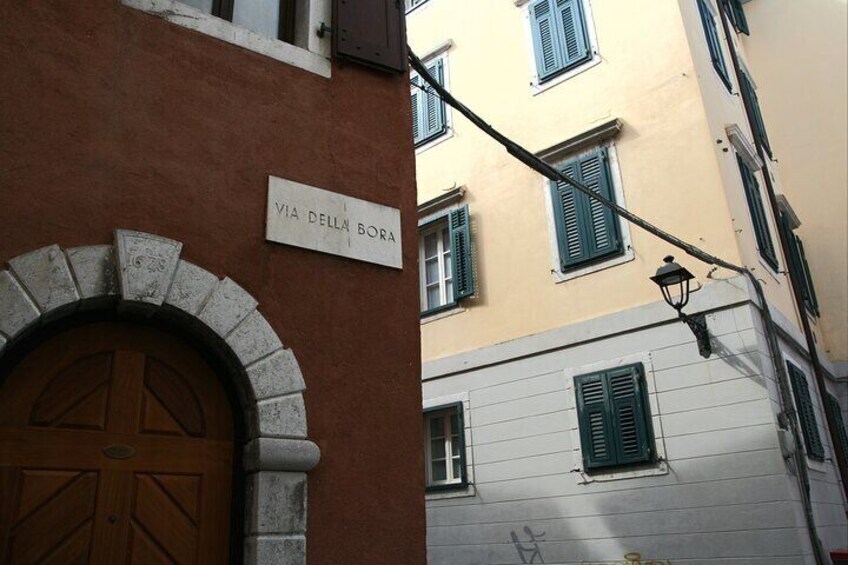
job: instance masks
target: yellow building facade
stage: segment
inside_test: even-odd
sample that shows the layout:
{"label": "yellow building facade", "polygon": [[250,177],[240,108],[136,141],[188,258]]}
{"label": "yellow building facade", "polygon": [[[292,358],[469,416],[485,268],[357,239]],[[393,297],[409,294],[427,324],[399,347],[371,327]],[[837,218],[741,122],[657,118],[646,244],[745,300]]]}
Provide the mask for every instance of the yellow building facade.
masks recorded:
{"label": "yellow building facade", "polygon": [[[728,262],[748,268],[761,283],[775,327],[763,321],[763,308],[749,282],[733,271],[702,263],[644,230],[604,213],[602,209],[527,167],[411,77],[419,202],[423,380],[428,491],[428,541],[430,563],[504,563],[612,561],[635,551],[645,559],[689,559],[694,563],[805,563],[846,544],[845,493],[837,463],[840,438],[830,436],[826,415],[846,421],[846,326],[845,3],[817,1],[814,17],[798,18],[808,8],[751,1],[681,0],[645,3],[614,0],[431,0],[406,3],[409,45],[450,92],[504,135],[660,228]],[[699,356],[695,338],[649,279],[671,254],[697,278],[686,313],[705,313],[713,352],[707,360]],[[629,459],[613,392],[618,372],[631,370],[642,427],[632,433],[642,454]],[[798,21],[810,26],[823,55],[818,65],[784,65],[793,44],[780,39]],[[589,382],[604,383],[605,428],[593,436]],[[817,382],[801,319],[807,318],[818,347],[823,382]],[[805,282],[800,306],[786,270],[795,268]],[[808,418],[789,427],[786,413]],[[779,230],[793,243],[784,255]],[[826,137],[827,151],[817,153],[815,142]],[[804,79],[816,86],[805,91],[796,85]]]}

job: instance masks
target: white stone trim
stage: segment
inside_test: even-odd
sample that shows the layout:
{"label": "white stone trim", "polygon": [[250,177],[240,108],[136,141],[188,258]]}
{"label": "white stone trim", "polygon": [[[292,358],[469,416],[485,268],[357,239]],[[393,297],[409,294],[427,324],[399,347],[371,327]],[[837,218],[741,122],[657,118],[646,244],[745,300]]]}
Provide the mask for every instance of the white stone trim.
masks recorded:
{"label": "white stone trim", "polygon": [[179,258],[183,243],[159,236],[135,231],[115,230],[115,244],[63,249],[54,244],[8,260],[9,269],[0,271],[0,357],[15,343],[48,321],[104,302],[149,313],[162,309],[178,310],[223,340],[240,363],[244,379],[234,377],[243,397],[249,440],[244,447],[247,476],[247,536],[245,540],[245,564],[278,563],[305,565],[306,473],[318,463],[321,450],[308,439],[303,377],[292,350],[285,349],[277,334],[257,308],[258,302],[230,278],[221,279],[197,266]]}
{"label": "white stone trim", "polygon": [[763,167],[763,163],[757,154],[755,147],[747,138],[747,137],[737,124],[731,124],[726,126],[725,130],[729,141],[739,155],[750,169],[754,172],[758,171]]}
{"label": "white stone trim", "polygon": [[310,16],[309,21],[299,21],[296,25],[296,41],[305,42],[306,48],[300,47],[257,33],[174,0],[120,0],[123,5],[157,16],[169,22],[207,35],[329,79],[332,67],[329,57],[329,45],[327,36],[322,40],[316,36],[312,28],[318,25],[317,20],[321,19],[329,25],[329,4],[324,0],[320,2],[309,2]]}
{"label": "white stone trim", "polygon": [[458,498],[476,497],[476,489],[474,477],[473,452],[472,420],[470,396],[466,390],[458,393],[422,400],[422,410],[434,409],[443,406],[461,403],[463,412],[463,436],[465,452],[465,460],[467,483],[466,487],[442,491],[425,492],[425,499],[429,501]]}

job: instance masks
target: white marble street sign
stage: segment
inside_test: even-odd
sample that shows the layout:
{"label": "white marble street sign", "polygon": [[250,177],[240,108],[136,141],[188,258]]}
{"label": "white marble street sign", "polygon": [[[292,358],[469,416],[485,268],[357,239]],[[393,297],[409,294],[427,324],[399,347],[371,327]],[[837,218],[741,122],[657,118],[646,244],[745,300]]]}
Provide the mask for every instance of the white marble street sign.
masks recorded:
{"label": "white marble street sign", "polygon": [[402,261],[400,210],[280,178],[269,176],[266,234],[267,240],[401,269]]}

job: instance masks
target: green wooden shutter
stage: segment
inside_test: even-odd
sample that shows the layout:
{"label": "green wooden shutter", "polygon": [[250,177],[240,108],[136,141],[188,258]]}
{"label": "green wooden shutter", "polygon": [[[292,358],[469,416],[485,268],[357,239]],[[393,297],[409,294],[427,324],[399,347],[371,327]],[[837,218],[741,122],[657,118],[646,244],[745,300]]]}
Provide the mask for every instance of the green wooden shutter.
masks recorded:
{"label": "green wooden shutter", "polygon": [[742,74],[741,88],[744,102],[751,111],[754,123],[751,125],[755,138],[759,141],[770,157],[772,156],[772,152],[768,138],[757,95],[749,79],[745,73]]}
{"label": "green wooden shutter", "polygon": [[474,295],[474,278],[470,228],[470,218],[467,205],[450,212],[449,224],[451,247],[451,258],[453,275],[454,295],[454,300],[457,301]]}
{"label": "green wooden shutter", "polygon": [[[413,87],[411,92],[413,116],[413,136],[414,144],[418,146],[440,135],[446,131],[445,109],[444,103],[435,91],[429,87],[421,77],[415,76],[411,80]],[[427,65],[428,72],[436,79],[439,84],[444,84],[444,75],[443,60],[439,59]],[[423,88],[418,88],[419,84]]]}
{"label": "green wooden shutter", "polygon": [[803,433],[808,457],[819,460],[824,460],[824,451],[816,420],[813,403],[810,394],[806,377],[803,372],[788,361],[787,366],[791,381],[797,410]]}
{"label": "green wooden shutter", "polygon": [[727,0],[730,8],[730,16],[734,26],[738,31],[747,35],[750,35],[749,29],[741,0]]}
{"label": "green wooden shutter", "polygon": [[624,464],[648,461],[651,457],[651,443],[649,439],[649,425],[646,418],[645,404],[646,400],[642,386],[642,379],[641,372],[635,367],[628,367],[611,371],[607,373],[608,384],[612,407],[612,417],[616,429],[615,440],[618,462]]}
{"label": "green wooden shutter", "polygon": [[[617,220],[613,213],[598,201],[578,191],[566,182],[552,182],[552,195],[561,267],[562,271],[587,262],[623,251]],[[571,161],[560,167],[560,171],[567,176],[581,182],[608,199],[614,200],[610,175],[607,149],[602,149],[596,152],[576,160]]]}
{"label": "green wooden shutter", "polygon": [[755,234],[760,253],[764,260],[776,270],[778,269],[778,263],[776,255],[758,182],[754,175],[742,159],[737,154],[737,159]]}
{"label": "green wooden shutter", "polygon": [[562,52],[553,6],[553,0],[539,0],[530,7],[532,33],[537,70],[540,80],[550,76],[558,71],[563,67]]}
{"label": "green wooden shutter", "polygon": [[420,77],[416,76],[410,80],[412,85],[411,94],[412,120],[413,138],[414,144],[418,145],[422,139],[421,116],[421,104],[422,92],[418,87],[421,83]]}
{"label": "green wooden shutter", "polygon": [[653,455],[652,431],[641,365],[634,365],[602,372],[575,377],[578,418],[585,469],[649,462]]}
{"label": "green wooden shutter", "polygon": [[697,0],[700,15],[706,38],[708,48],[713,65],[728,89],[731,89],[729,77],[725,63],[720,39],[713,14],[706,5],[704,0]]}
{"label": "green wooden shutter", "polygon": [[588,35],[583,10],[582,0],[538,0],[529,7],[537,72],[540,82],[550,78],[591,58]]}
{"label": "green wooden shutter", "polygon": [[[833,438],[833,441],[837,441],[841,443],[845,457],[848,457],[848,431],[846,428],[842,414],[841,408],[836,398],[829,393],[825,393],[825,405],[830,417],[835,423],[838,430],[839,438]],[[848,464],[847,462],[842,464]]]}
{"label": "green wooden shutter", "polygon": [[589,48],[581,0],[556,0],[556,12],[563,58],[563,67],[570,67],[589,58]]}
{"label": "green wooden shutter", "polygon": [[[577,192],[572,186],[564,182],[552,182],[552,192],[555,222],[560,259],[561,270],[565,270],[569,266],[585,260],[587,254],[585,237],[581,228],[580,215],[578,211]],[[567,164],[560,168],[561,173],[573,179],[579,180],[577,163],[573,162]]]}
{"label": "green wooden shutter", "polygon": [[816,316],[820,315],[819,307],[811,273],[806,257],[802,241],[799,237],[794,236],[794,240],[797,246],[800,261],[802,268],[799,272],[803,276],[806,292],[805,298],[808,300],[808,307]]}
{"label": "green wooden shutter", "polygon": [[575,377],[578,416],[582,448],[584,468],[589,469],[613,465],[617,462],[613,437],[613,423],[603,374],[592,374]]}
{"label": "green wooden shutter", "polygon": [[[619,235],[618,224],[612,211],[598,201],[581,193],[580,197],[583,216],[582,221],[587,227],[590,256],[586,259],[592,259],[608,255],[621,250],[621,243]],[[611,185],[607,149],[603,148],[595,154],[580,159],[580,177],[583,183],[599,194],[610,200],[614,200]]]}

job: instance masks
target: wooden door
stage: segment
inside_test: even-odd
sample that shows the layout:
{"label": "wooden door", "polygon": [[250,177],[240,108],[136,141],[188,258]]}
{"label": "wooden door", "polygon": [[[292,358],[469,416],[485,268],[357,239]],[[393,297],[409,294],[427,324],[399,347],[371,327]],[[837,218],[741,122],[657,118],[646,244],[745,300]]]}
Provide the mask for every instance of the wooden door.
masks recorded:
{"label": "wooden door", "polygon": [[88,564],[226,563],[228,558],[233,444],[232,414],[225,392],[210,367],[193,350],[175,338],[148,328],[118,323],[100,323],[77,328],[54,337],[32,352],[14,369],[0,390],[0,563]]}

